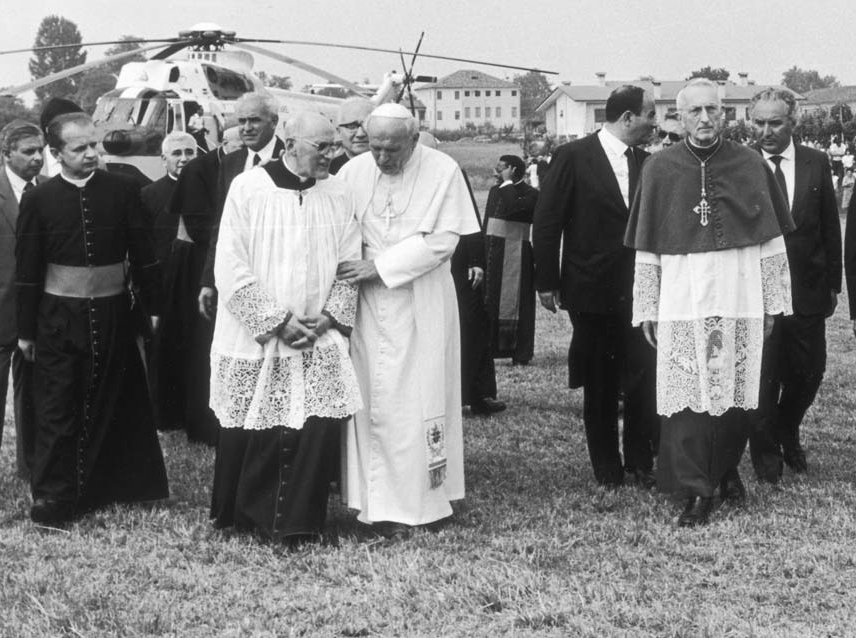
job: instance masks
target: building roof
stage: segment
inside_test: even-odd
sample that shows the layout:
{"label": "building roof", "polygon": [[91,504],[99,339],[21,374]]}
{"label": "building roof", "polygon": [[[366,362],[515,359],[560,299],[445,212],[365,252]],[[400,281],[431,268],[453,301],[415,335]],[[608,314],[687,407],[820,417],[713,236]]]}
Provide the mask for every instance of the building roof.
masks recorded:
{"label": "building roof", "polygon": [[[580,85],[564,84],[559,86],[537,107],[536,112],[540,113],[544,111],[557,101],[561,95],[566,95],[576,102],[600,102],[605,103],[610,94],[614,89],[627,84],[640,87],[655,96],[655,103],[674,103],[679,91],[687,84],[687,80],[671,81],[631,80],[629,81],[607,81],[602,85]],[[766,85],[747,84],[741,85],[727,80],[723,86],[724,90],[723,103],[735,101],[740,102],[747,101],[758,92],[764,89]],[[797,99],[805,99],[800,94],[791,91]],[[789,90],[785,87],[778,86],[774,88]]]}
{"label": "building roof", "polygon": [[804,104],[808,105],[850,103],[856,101],[856,86],[843,86],[813,90],[805,94],[806,99]]}
{"label": "building roof", "polygon": [[518,88],[518,86],[512,82],[491,76],[478,70],[463,69],[443,77],[438,82],[419,86],[418,89],[439,88],[484,88],[489,89],[500,88]]}

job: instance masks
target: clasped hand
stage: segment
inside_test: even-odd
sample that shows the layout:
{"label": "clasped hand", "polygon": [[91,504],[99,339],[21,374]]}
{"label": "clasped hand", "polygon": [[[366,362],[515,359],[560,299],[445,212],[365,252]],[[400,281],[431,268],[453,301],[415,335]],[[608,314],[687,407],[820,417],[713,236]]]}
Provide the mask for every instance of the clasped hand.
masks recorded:
{"label": "clasped hand", "polygon": [[295,349],[309,349],[332,325],[332,320],[326,314],[320,313],[319,314],[299,317],[291,314],[288,321],[272,331],[259,336],[256,341],[263,345],[273,338],[281,339],[288,346]]}

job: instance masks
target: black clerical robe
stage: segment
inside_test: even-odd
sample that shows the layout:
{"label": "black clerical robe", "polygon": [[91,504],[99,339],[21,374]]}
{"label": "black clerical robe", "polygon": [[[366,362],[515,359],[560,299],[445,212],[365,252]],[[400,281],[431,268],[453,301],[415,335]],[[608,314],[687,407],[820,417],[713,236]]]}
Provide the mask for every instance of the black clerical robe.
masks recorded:
{"label": "black clerical robe", "polygon": [[[37,425],[32,491],[34,499],[50,499],[79,512],[108,503],[157,499],[168,496],[167,478],[155,429],[141,361],[135,346],[130,317],[131,300],[121,274],[127,259],[144,307],[154,314],[159,311],[158,288],[160,275],[141,204],[139,185],[124,177],[97,170],[81,188],[57,176],[27,193],[22,200],[17,232],[18,337],[35,341],[37,354],[34,373]],[[92,273],[108,273],[113,281],[109,286],[102,276],[91,277]]]}
{"label": "black clerical robe", "polygon": [[534,284],[534,270],[531,240],[531,226],[538,197],[538,190],[521,181],[507,186],[494,186],[489,193],[485,217],[486,252],[485,293],[486,305],[491,322],[493,356],[499,358],[511,357],[515,363],[529,363],[534,352],[535,312],[536,294]]}

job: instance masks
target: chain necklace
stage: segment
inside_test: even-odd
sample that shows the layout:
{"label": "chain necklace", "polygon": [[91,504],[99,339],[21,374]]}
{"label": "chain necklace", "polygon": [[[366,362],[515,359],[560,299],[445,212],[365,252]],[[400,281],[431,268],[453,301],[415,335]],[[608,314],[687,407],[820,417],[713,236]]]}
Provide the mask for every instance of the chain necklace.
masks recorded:
{"label": "chain necklace", "polygon": [[[384,174],[375,166],[376,176],[368,204],[366,206],[366,210],[371,209],[376,215],[385,219],[386,230],[389,231],[392,218],[396,218],[405,212],[408,208],[413,197],[418,180],[421,167],[422,154],[420,152],[418,156],[416,170],[410,192],[404,205],[399,211],[395,208],[393,200],[393,192],[395,184],[395,180],[391,179],[389,181],[387,195],[383,207],[379,213],[374,205],[377,188]],[[405,171],[402,167],[399,183],[402,189],[405,187]]]}
{"label": "chain necklace", "polygon": [[694,158],[700,163],[701,185],[701,194],[699,203],[693,208],[693,212],[699,216],[699,221],[701,226],[707,226],[709,222],[709,216],[711,209],[707,199],[706,180],[706,165],[714,156],[718,152],[722,145],[721,140],[717,140],[717,148],[703,161],[692,149],[689,140],[686,138],[685,143],[687,149]]}

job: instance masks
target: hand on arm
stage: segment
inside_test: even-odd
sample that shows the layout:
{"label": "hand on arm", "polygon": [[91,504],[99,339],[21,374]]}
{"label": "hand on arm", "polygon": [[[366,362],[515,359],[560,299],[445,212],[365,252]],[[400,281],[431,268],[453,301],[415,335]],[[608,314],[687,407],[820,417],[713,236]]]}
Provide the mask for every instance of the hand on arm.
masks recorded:
{"label": "hand on arm", "polygon": [[473,266],[468,269],[468,278],[472,283],[471,285],[472,289],[476,289],[480,285],[483,280],[484,276],[484,271],[481,267]]}
{"label": "hand on arm", "polygon": [[657,349],[657,322],[648,320],[641,323],[642,332],[646,340],[653,348]]}
{"label": "hand on arm", "polygon": [[552,291],[540,291],[538,292],[540,303],[541,301],[542,306],[551,312],[555,313],[560,306],[560,294],[558,290],[554,290]]}
{"label": "hand on arm", "polygon": [[210,321],[213,320],[216,310],[216,290],[212,287],[203,286],[200,290],[198,298],[199,312],[204,318]]}
{"label": "hand on arm", "polygon": [[337,273],[337,279],[345,283],[354,284],[358,284],[363,282],[377,280],[379,276],[373,260],[353,260],[341,262],[338,266]]}

